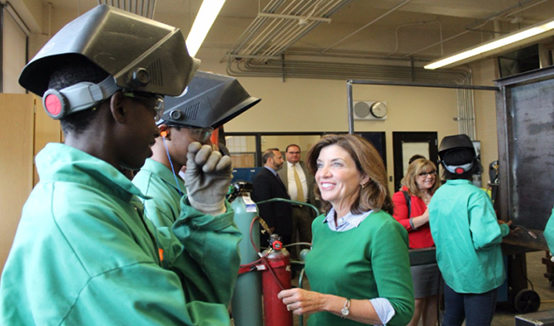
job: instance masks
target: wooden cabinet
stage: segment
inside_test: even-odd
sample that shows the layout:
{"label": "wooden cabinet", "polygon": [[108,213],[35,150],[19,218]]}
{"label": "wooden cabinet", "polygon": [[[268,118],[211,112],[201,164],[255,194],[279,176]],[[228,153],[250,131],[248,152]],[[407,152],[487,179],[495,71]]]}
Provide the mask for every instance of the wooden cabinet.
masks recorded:
{"label": "wooden cabinet", "polygon": [[1,178],[0,187],[0,225],[0,273],[3,268],[6,259],[10,250],[20,217],[22,208],[34,185],[39,181],[34,164],[34,156],[49,142],[61,142],[60,124],[47,116],[42,107],[41,98],[32,94],[0,94],[0,174]]}

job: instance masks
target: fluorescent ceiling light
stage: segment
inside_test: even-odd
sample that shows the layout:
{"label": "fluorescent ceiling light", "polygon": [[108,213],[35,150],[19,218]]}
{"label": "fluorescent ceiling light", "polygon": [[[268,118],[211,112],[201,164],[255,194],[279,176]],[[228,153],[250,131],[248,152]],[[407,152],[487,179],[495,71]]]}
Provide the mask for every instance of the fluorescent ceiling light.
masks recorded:
{"label": "fluorescent ceiling light", "polygon": [[554,21],[549,21],[545,23],[544,22],[534,25],[522,30],[511,33],[501,38],[490,41],[481,45],[439,60],[434,61],[423,67],[431,70],[447,66],[451,67],[463,64],[473,60],[511,49],[508,45],[512,45],[511,48],[523,45],[514,43],[524,40],[528,43],[548,36],[545,33],[554,29]]}
{"label": "fluorescent ceiling light", "polygon": [[194,57],[199,49],[207,34],[219,13],[226,0],[204,0],[196,17],[190,32],[186,40],[186,45],[190,56]]}

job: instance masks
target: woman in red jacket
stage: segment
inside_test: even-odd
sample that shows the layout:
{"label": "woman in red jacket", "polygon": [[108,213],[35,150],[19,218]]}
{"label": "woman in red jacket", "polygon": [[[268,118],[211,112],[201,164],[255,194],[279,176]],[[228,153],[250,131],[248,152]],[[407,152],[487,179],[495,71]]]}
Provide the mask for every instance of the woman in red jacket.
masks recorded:
{"label": "woman in red jacket", "polygon": [[[429,226],[429,215],[427,207],[435,190],[440,186],[440,181],[437,175],[437,169],[434,163],[425,159],[416,159],[410,164],[403,180],[401,190],[393,195],[394,212],[393,216],[409,232],[409,239],[410,249],[426,248],[434,246]],[[437,317],[437,297],[439,293],[440,276],[437,264],[411,266],[414,289],[415,307],[414,315],[408,326],[416,326],[421,318],[424,326],[436,325]]]}

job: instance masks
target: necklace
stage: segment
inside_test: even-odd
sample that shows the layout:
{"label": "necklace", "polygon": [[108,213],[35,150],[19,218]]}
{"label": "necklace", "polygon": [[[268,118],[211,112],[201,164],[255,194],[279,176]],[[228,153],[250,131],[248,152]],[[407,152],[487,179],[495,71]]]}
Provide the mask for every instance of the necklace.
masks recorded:
{"label": "necklace", "polygon": [[425,204],[428,205],[431,199],[431,195],[427,194],[424,194],[422,198]]}

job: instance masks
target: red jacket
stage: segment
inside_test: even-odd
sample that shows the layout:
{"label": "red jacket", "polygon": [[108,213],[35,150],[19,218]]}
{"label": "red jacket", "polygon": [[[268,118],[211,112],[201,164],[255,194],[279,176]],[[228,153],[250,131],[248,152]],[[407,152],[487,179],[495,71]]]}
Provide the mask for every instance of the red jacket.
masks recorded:
{"label": "red jacket", "polygon": [[411,213],[408,217],[408,209],[405,197],[402,191],[408,192],[408,190],[404,185],[401,190],[395,193],[392,198],[394,206],[394,212],[393,217],[409,232],[409,245],[411,249],[433,247],[434,243],[428,223],[419,227],[416,231],[412,229],[409,223],[409,217],[417,217],[423,214],[427,208],[426,204],[424,203],[422,199],[416,196],[410,196],[411,200]]}

